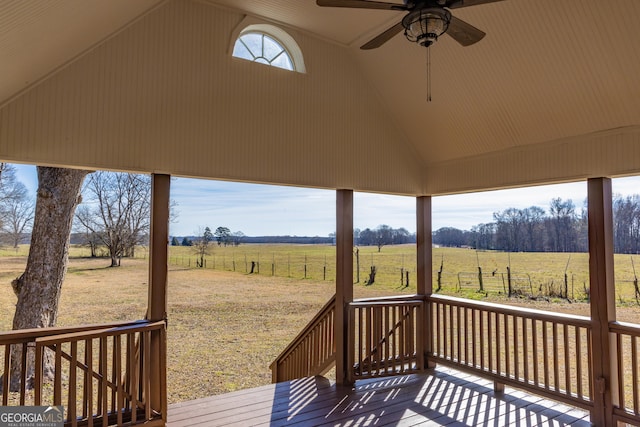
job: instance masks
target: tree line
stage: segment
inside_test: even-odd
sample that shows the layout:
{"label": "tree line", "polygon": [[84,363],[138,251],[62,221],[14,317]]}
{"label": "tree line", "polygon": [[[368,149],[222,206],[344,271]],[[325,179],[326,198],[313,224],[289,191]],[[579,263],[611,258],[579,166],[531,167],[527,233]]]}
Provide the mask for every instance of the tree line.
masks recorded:
{"label": "tree line", "polygon": [[[498,250],[512,252],[588,252],[588,218],[586,204],[578,210],[571,199],[553,198],[550,203],[548,212],[536,205],[524,209],[510,208],[493,213],[493,222],[473,226],[470,231],[445,226],[433,232],[433,243],[444,246],[455,247],[467,247],[484,250]],[[613,201],[614,249],[616,253],[635,254],[640,253],[640,195],[621,196],[616,194]]]}
{"label": "tree line", "polygon": [[387,225],[383,224],[374,229],[367,228],[363,230],[357,229],[359,228],[354,229],[354,244],[357,246],[377,246],[379,253],[384,246],[411,243],[416,243],[416,235],[403,228],[395,229]]}

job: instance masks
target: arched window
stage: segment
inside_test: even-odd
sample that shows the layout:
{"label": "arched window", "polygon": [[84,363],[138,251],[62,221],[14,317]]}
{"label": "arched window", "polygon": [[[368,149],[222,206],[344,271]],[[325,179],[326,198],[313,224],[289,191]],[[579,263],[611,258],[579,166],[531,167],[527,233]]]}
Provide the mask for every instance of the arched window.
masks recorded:
{"label": "arched window", "polygon": [[232,56],[243,59],[301,73],[305,73],[305,68],[301,50],[293,38],[285,31],[280,28],[269,24],[255,23],[248,24],[245,20],[234,33],[236,34],[232,52]]}
{"label": "arched window", "polygon": [[293,71],[294,67],[291,57],[285,48],[275,39],[268,34],[257,32],[244,32],[236,41],[233,52],[233,56],[244,59],[277,67]]}

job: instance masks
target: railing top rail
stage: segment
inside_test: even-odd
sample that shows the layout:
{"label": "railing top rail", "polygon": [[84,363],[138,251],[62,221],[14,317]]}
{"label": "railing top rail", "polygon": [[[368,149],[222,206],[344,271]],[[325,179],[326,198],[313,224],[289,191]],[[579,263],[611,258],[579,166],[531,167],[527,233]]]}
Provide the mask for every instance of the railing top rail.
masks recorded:
{"label": "railing top rail", "polygon": [[411,301],[395,300],[397,301],[390,300],[385,301],[355,301],[349,304],[349,307],[374,307],[397,306],[417,306],[422,304],[424,300],[415,300]]}
{"label": "railing top rail", "polygon": [[166,325],[164,321],[151,322],[147,321],[142,321],[139,323],[110,328],[104,328],[93,330],[56,335],[36,338],[36,343],[40,345],[49,345],[59,343],[74,341],[85,340],[120,335],[124,333],[133,333],[148,330],[154,330],[163,328]]}
{"label": "railing top rail", "polygon": [[449,296],[437,295],[429,295],[426,300],[438,303],[450,304],[458,306],[487,311],[503,314],[507,314],[521,317],[525,317],[537,320],[553,322],[591,329],[592,323],[590,317],[567,314],[550,312],[546,311],[486,302],[468,300]]}
{"label": "railing top rail", "polygon": [[412,294],[408,295],[388,296],[369,298],[356,299],[352,303],[363,303],[387,301],[389,302],[398,301],[422,301],[425,299],[425,295]]}
{"label": "railing top rail", "polygon": [[631,323],[615,321],[609,323],[610,331],[613,332],[622,333],[628,335],[640,337],[640,325]]}
{"label": "railing top rail", "polygon": [[100,324],[85,325],[74,327],[35,328],[0,332],[0,345],[15,344],[34,341],[37,338],[50,336],[76,333],[128,326],[132,326],[149,323],[147,320],[137,320],[135,321],[125,321]]}

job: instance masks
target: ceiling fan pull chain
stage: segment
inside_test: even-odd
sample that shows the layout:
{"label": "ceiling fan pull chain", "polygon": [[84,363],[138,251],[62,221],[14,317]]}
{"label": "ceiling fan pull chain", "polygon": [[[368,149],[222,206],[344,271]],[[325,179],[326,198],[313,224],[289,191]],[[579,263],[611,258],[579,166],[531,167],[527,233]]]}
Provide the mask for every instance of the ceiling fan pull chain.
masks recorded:
{"label": "ceiling fan pull chain", "polygon": [[431,102],[431,63],[430,52],[430,48],[428,45],[426,49],[427,50],[426,57],[426,62],[427,84],[427,102]]}

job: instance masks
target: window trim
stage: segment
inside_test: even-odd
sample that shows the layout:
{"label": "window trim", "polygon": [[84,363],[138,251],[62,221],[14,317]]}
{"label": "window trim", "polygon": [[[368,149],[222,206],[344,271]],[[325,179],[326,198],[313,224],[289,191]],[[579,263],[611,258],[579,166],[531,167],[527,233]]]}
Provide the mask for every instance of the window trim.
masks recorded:
{"label": "window trim", "polygon": [[231,36],[229,48],[229,53],[232,57],[236,41],[243,35],[249,33],[258,33],[266,35],[272,38],[280,44],[288,54],[292,62],[294,72],[302,73],[306,73],[306,69],[301,49],[293,37],[284,30],[274,25],[262,23],[253,18],[247,16],[236,28],[233,32]]}

